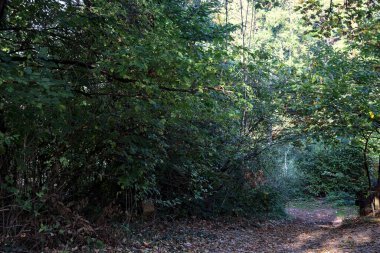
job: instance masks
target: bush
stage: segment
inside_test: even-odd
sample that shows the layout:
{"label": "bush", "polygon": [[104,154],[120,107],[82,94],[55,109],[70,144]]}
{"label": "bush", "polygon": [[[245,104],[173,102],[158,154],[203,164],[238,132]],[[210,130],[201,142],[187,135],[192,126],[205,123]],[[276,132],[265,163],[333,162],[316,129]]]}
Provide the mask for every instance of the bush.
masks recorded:
{"label": "bush", "polygon": [[355,205],[355,195],[345,192],[330,192],[326,197],[326,201],[334,205],[335,206],[351,206]]}
{"label": "bush", "polygon": [[269,185],[265,185],[252,189],[244,189],[242,188],[236,191],[230,192],[225,191],[213,196],[214,200],[212,208],[212,213],[220,215],[229,215],[241,217],[254,217],[258,218],[263,217],[278,217],[284,215],[284,203],[282,194],[273,187]]}
{"label": "bush", "polygon": [[302,172],[304,176],[304,188],[306,193],[318,197],[324,197],[337,192],[344,192],[351,195],[361,191],[366,187],[366,179],[362,169],[363,165],[363,160],[361,152],[356,149],[339,145],[337,146],[333,146],[318,144],[306,148],[301,154],[297,162],[297,169]]}

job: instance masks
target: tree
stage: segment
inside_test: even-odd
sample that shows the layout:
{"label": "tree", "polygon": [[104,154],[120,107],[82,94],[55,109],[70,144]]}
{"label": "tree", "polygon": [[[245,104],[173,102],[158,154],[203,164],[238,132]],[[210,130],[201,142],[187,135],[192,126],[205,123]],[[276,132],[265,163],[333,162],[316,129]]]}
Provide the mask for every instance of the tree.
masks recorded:
{"label": "tree", "polygon": [[[373,43],[377,35],[375,22],[378,18],[379,5],[370,1],[347,2],[343,5],[331,2],[326,10],[318,1],[306,1],[299,9],[305,16],[306,24],[314,26],[311,31],[314,35],[324,39],[313,51],[307,71],[292,88],[293,92],[291,100],[296,111],[300,110],[298,115],[303,115],[305,130],[349,144],[362,147],[363,155],[363,168],[368,180],[368,190],[372,190],[372,183],[368,161],[368,152],[378,152],[378,127],[376,116],[380,108],[376,96],[378,92],[379,73],[377,67],[378,44]],[[366,31],[370,26],[375,32]],[[338,44],[338,40],[345,43]]]}

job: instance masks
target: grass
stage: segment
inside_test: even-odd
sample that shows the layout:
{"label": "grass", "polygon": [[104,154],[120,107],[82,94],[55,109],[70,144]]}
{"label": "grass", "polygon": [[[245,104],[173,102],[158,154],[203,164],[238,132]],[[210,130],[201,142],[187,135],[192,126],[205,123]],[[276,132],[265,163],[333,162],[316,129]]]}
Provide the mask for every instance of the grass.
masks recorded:
{"label": "grass", "polygon": [[305,198],[301,199],[293,200],[287,203],[287,207],[291,208],[295,208],[307,210],[311,210],[324,207],[319,199],[310,198],[308,199],[303,199]]}
{"label": "grass", "polygon": [[343,218],[350,218],[357,217],[359,212],[358,207],[356,206],[339,206],[334,208],[338,209],[337,210],[337,217]]}

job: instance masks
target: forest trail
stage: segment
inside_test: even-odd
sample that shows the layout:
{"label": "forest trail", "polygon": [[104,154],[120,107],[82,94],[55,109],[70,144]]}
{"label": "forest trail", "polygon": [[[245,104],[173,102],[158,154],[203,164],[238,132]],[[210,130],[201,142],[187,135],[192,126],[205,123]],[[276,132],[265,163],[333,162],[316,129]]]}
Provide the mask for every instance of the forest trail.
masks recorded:
{"label": "forest trail", "polygon": [[[342,215],[338,215],[338,210],[330,205],[326,204],[322,199],[318,199],[313,202],[295,203],[290,204],[286,209],[287,214],[291,217],[302,222],[311,224],[315,225],[328,226],[335,226],[333,227],[340,226],[342,223],[344,218]],[[356,218],[355,210],[348,210],[351,212],[348,214],[345,213],[346,218]]]}
{"label": "forest trail", "polygon": [[351,218],[345,221],[338,217],[339,211],[329,206],[323,206],[319,203],[314,207],[288,207],[287,211],[291,219],[280,221],[267,221],[260,223],[241,220],[219,221],[204,221],[190,220],[186,222],[171,222],[166,224],[154,225],[146,228],[150,235],[141,233],[140,240],[136,239],[134,244],[129,247],[130,252],[272,252],[283,252],[306,253],[323,252],[327,253],[360,252],[371,253],[380,252],[380,221],[375,219],[365,219]]}

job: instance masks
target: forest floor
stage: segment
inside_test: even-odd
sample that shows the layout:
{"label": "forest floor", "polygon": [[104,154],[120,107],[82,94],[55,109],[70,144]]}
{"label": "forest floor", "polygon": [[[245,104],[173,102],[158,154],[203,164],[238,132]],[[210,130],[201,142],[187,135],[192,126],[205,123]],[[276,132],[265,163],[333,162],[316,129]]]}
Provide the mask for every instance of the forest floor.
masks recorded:
{"label": "forest floor", "polygon": [[290,219],[260,222],[243,220],[215,221],[205,221],[193,220],[162,223],[152,223],[134,237],[133,243],[126,243],[126,247],[114,248],[109,252],[243,252],[318,252],[334,253],[347,252],[367,252],[371,253],[380,252],[380,218],[360,218],[354,217],[353,210],[349,208],[342,211],[338,208],[334,208],[318,199],[314,204],[291,203],[286,210]]}

